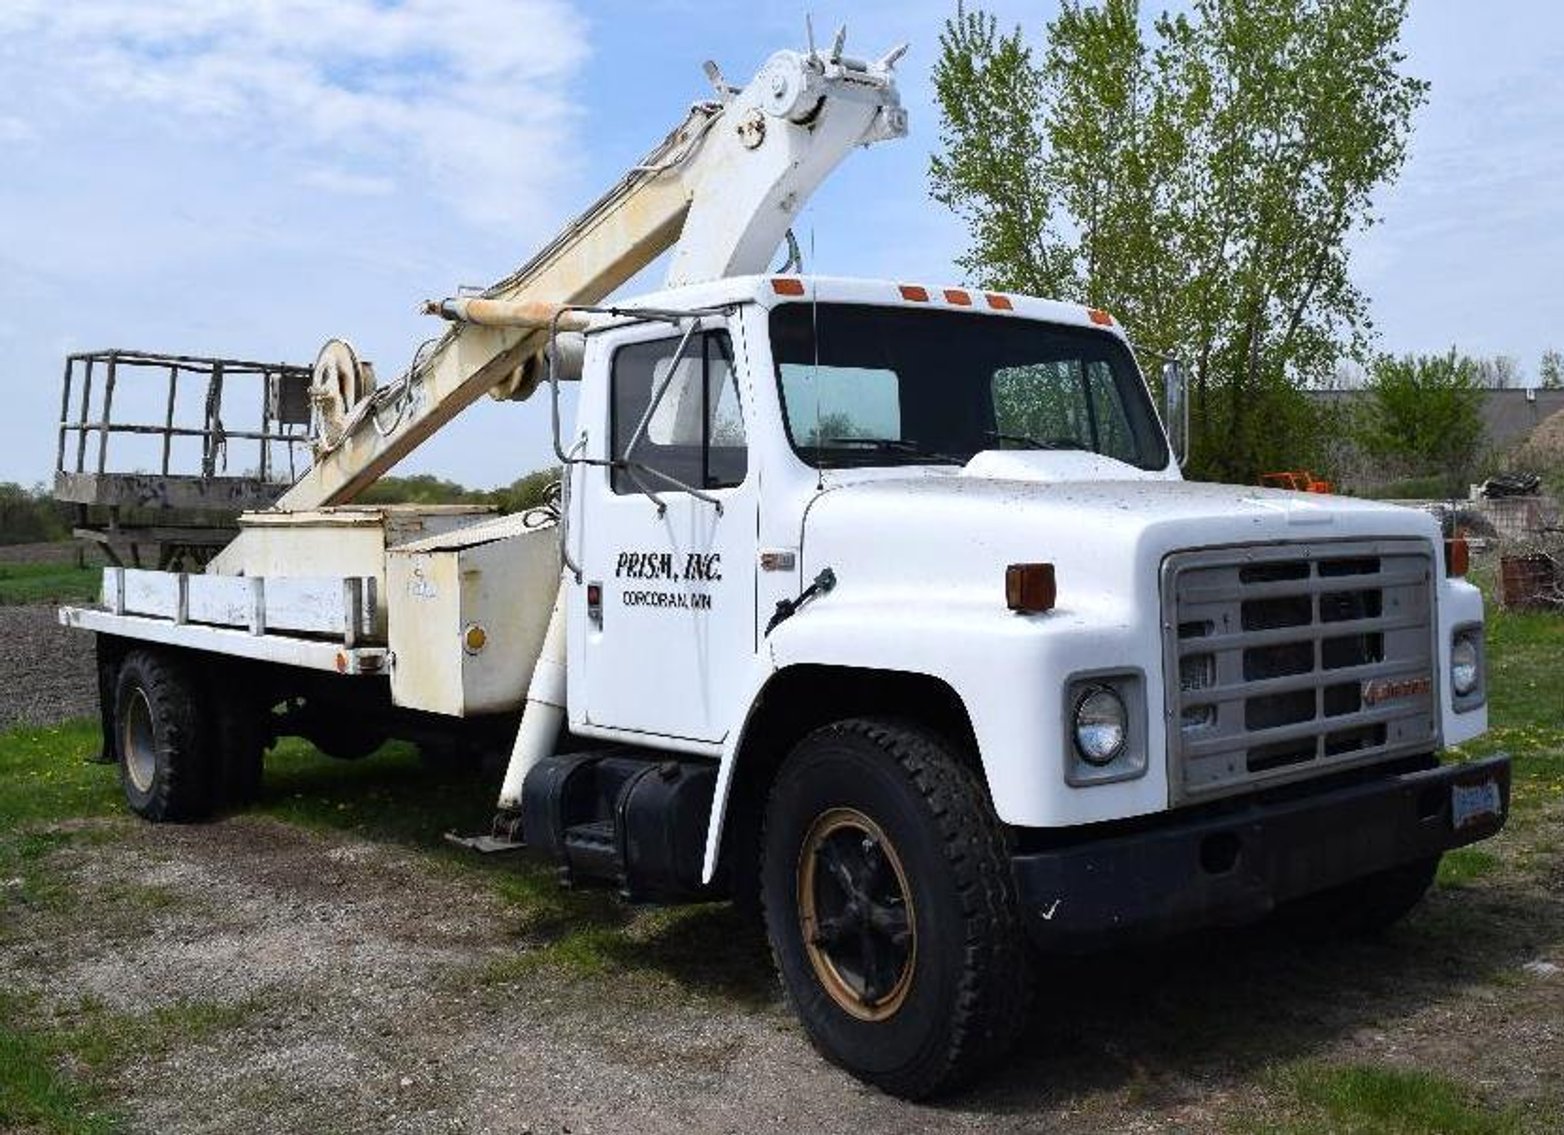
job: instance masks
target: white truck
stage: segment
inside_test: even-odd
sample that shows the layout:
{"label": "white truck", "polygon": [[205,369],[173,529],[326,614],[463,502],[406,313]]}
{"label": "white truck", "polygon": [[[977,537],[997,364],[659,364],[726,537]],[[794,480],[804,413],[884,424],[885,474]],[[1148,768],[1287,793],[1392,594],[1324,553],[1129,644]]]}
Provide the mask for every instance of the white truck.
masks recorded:
{"label": "white truck", "polygon": [[[313,371],[314,462],[273,508],[252,512],[204,573],[106,568],[101,606],[62,609],[63,622],[97,633],[105,740],[132,809],[151,821],[194,820],[253,797],[274,737],[298,733],[334,755],[361,755],[389,736],[499,740],[511,753],[486,850],[524,846],[557,862],[570,882],[603,881],[635,900],[736,900],[760,908],[788,999],[824,1056],[886,1091],[911,1098],[950,1089],[1000,1057],[1025,1018],[1033,953],[1293,912],[1351,928],[1391,923],[1427,890],[1442,852],[1496,833],[1508,811],[1508,760],[1440,766],[1440,751],[1486,729],[1482,598],[1462,577],[1465,552],[1421,512],[1343,499],[1181,479],[1182,380],[1165,367],[1166,429],[1123,331],[1105,311],[968,288],[766,271],[808,195],[852,147],[905,133],[891,65],[846,57],[840,35],[830,51],[778,52],[741,91],[708,66],[717,94],[532,262],[485,293],[430,303],[452,326],[396,382],[380,387],[344,343],[328,343]],[[352,506],[353,496],[482,392],[523,398],[547,383],[564,491],[557,508],[500,518],[464,509]],[[607,305],[601,298],[671,245],[668,287]],[[560,386],[580,383],[573,427],[562,421]]]}

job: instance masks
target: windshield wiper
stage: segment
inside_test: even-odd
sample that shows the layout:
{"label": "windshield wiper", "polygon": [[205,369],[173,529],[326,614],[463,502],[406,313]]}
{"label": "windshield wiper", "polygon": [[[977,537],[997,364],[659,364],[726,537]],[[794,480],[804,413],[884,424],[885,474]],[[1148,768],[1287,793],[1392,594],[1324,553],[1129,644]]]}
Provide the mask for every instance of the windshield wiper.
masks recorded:
{"label": "windshield wiper", "polygon": [[883,452],[901,454],[920,459],[959,465],[963,465],[967,462],[960,458],[927,450],[909,438],[856,437],[836,437],[824,439],[815,448],[860,446],[871,447]]}
{"label": "windshield wiper", "polygon": [[986,437],[1003,442],[1012,442],[1029,449],[1040,450],[1087,450],[1086,446],[1074,439],[1061,437],[1040,440],[1027,435],[1003,433],[996,431],[985,431]]}

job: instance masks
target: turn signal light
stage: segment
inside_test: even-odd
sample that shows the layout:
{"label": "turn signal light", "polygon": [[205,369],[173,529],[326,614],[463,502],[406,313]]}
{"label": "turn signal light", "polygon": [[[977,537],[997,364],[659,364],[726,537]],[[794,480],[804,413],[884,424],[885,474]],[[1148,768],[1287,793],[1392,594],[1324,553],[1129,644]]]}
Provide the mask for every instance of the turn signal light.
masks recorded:
{"label": "turn signal light", "polygon": [[1009,609],[1019,613],[1041,613],[1051,610],[1055,606],[1057,594],[1054,564],[1050,563],[1010,564],[1006,570],[1005,579],[1006,601]]}
{"label": "turn signal light", "polygon": [[794,296],[801,296],[805,294],[805,286],[801,280],[787,277],[778,277],[772,279],[771,283],[775,293],[779,295]]}
{"label": "turn signal light", "polygon": [[1470,564],[1470,546],[1465,536],[1456,536],[1445,541],[1445,554],[1447,575],[1453,577],[1463,577],[1467,575]]}

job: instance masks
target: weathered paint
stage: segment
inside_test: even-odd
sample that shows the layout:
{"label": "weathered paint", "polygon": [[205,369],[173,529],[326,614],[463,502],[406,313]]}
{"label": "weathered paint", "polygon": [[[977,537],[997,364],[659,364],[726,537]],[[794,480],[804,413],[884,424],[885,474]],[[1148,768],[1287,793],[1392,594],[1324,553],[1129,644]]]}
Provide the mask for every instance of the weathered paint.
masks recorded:
{"label": "weathered paint", "polygon": [[[560,577],[558,534],[553,526],[526,529],[524,515],[517,514],[391,549],[386,556],[389,641],[396,662],[392,676],[392,699],[398,706],[454,716],[510,711],[522,706],[544,638]],[[480,649],[469,650],[463,636],[472,627],[482,628],[485,641]]]}
{"label": "weathered paint", "polygon": [[489,506],[434,506],[388,505],[384,506],[351,506],[291,513],[275,512],[247,513],[239,518],[241,537],[213,559],[208,571],[213,574],[276,577],[296,576],[367,577],[376,581],[376,616],[371,636],[383,640],[386,626],[385,581],[386,548],[432,535],[449,533],[493,515]]}
{"label": "weathered paint", "polygon": [[389,652],[383,647],[346,647],[339,643],[274,634],[254,635],[244,630],[185,624],[145,616],[123,615],[86,608],[61,607],[58,617],[62,625],[137,641],[161,644],[209,653],[348,675],[381,674],[385,671]]}

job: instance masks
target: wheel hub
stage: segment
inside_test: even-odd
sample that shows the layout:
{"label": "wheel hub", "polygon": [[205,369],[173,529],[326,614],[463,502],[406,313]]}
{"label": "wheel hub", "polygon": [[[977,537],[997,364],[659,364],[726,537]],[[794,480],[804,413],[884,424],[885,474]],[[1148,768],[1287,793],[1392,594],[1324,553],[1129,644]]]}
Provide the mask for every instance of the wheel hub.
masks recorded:
{"label": "wheel hub", "polygon": [[137,688],[132,691],[120,741],[126,773],[135,789],[142,793],[150,792],[156,775],[156,762],[155,740],[150,704],[144,690]]}
{"label": "wheel hub", "polygon": [[877,823],[854,808],[832,808],[817,818],[804,838],[798,868],[797,897],[801,931],[807,955],[823,988],[841,1008],[861,1020],[884,1020],[899,1010],[910,990],[916,954],[916,937],[911,890],[899,855]]}

